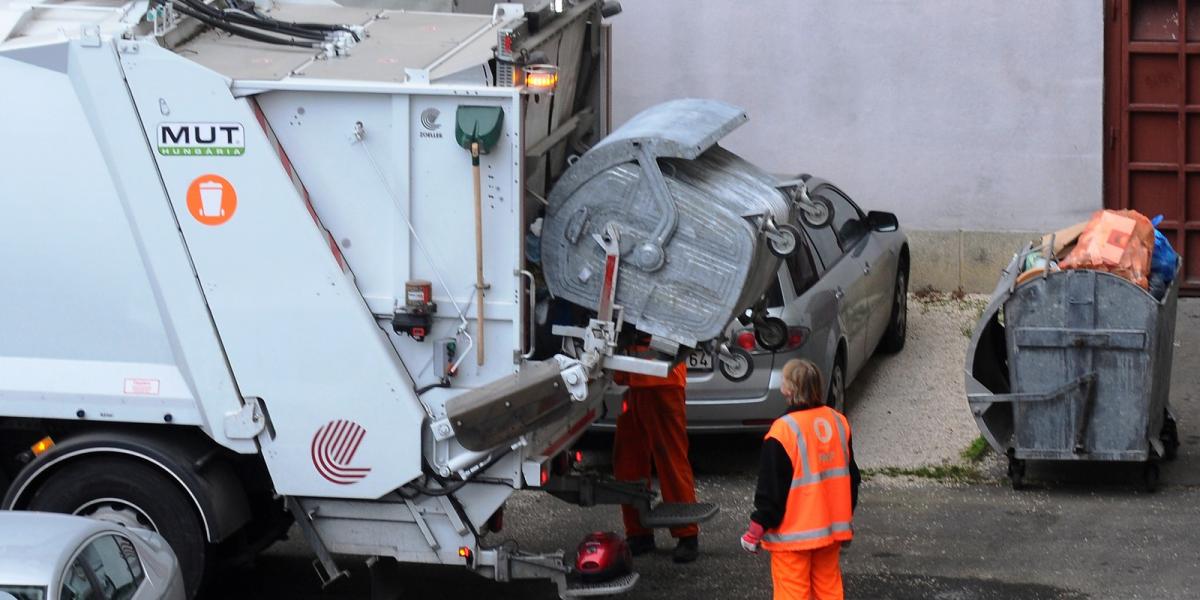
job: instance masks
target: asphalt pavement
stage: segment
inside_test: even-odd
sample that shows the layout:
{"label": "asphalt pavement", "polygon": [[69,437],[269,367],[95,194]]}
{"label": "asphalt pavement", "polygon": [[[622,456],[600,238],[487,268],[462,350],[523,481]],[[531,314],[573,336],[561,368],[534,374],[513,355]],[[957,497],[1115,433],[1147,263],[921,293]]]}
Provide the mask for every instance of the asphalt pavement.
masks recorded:
{"label": "asphalt pavement", "polygon": [[[1200,407],[1196,400],[1200,369],[1200,301],[1180,302],[1172,399],[1183,443],[1178,460],[1165,466],[1161,491],[1151,494],[1139,491],[1137,465],[1038,465],[1030,468],[1031,489],[1013,492],[999,475],[996,459],[982,481],[967,484],[910,477],[874,476],[864,483],[855,520],[856,540],[843,556],[847,597],[884,600],[1109,599],[1183,600],[1200,597]],[[670,562],[670,538],[661,533],[658,552],[635,561],[643,579],[625,599],[692,598],[770,598],[769,555],[749,556],[737,544],[751,507],[759,441],[755,435],[693,436],[692,453],[700,499],[721,505],[721,514],[702,527],[700,561],[682,566]],[[368,575],[361,561],[345,560],[352,576],[322,591],[310,565],[312,556],[296,532],[290,540],[272,547],[251,567],[224,574],[208,598],[360,599],[368,595]],[[491,541],[514,539],[529,551],[571,550],[588,531],[620,529],[617,508],[581,509],[539,493],[520,492],[508,504],[505,530]],[[407,566],[403,568],[407,598],[549,600],[556,597],[553,587],[544,582],[494,583],[453,568]],[[606,470],[609,436],[596,435],[586,439],[585,464]],[[856,402],[887,401],[862,396]],[[860,428],[855,436],[871,435]]]}

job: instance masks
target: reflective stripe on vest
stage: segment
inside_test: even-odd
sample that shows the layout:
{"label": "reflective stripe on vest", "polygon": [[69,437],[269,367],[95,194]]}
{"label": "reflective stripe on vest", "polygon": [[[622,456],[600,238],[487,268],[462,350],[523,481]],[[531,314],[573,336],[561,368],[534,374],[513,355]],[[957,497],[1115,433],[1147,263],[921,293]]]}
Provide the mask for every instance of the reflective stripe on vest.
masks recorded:
{"label": "reflective stripe on vest", "polygon": [[811,540],[829,536],[837,532],[843,532],[852,531],[851,522],[835,522],[828,527],[798,532],[784,534],[776,533],[769,533],[764,535],[762,539],[769,542],[787,542]]}
{"label": "reflective stripe on vest", "polygon": [[826,479],[837,477],[849,477],[849,468],[838,468],[812,474],[793,480],[791,484],[791,488],[795,488],[820,482]]}
{"label": "reflective stripe on vest", "polygon": [[793,480],[792,487],[797,487],[797,481],[808,478],[808,464],[807,460],[809,455],[807,448],[806,438],[802,433],[799,425],[790,414],[782,416],[782,419],[789,427],[795,435],[797,440],[798,454],[799,463],[795,465],[802,478]]}

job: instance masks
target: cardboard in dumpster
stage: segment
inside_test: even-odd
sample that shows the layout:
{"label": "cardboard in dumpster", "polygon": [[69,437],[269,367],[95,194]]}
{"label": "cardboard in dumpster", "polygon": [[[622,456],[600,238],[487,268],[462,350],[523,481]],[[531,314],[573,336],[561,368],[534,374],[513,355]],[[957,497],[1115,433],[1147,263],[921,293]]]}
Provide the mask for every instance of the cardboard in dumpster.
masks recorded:
{"label": "cardboard in dumpster", "polygon": [[1059,230],[1051,234],[1047,234],[1043,236],[1042,243],[1043,246],[1049,245],[1052,239],[1054,244],[1052,252],[1055,258],[1060,259],[1064,258],[1074,246],[1079,237],[1089,223],[1085,221]]}
{"label": "cardboard in dumpster", "polygon": [[1151,259],[1154,245],[1154,227],[1144,215],[1132,210],[1113,211],[1104,209],[1095,213],[1080,233],[1077,244],[1060,263],[1062,269],[1089,269],[1109,272],[1128,280],[1148,290]]}

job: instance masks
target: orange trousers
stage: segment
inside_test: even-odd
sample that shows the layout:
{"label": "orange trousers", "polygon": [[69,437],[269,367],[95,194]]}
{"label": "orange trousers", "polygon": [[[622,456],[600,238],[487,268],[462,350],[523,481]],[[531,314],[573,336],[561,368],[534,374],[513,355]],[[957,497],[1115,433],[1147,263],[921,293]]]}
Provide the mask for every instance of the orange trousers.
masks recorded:
{"label": "orange trousers", "polygon": [[[685,388],[675,386],[657,386],[653,387],[631,387],[625,394],[622,414],[618,417],[613,449],[614,477],[622,481],[649,481],[653,467],[657,473],[663,501],[673,503],[696,503],[693,474],[688,457],[688,440],[686,430]],[[648,535],[653,532],[640,524],[637,510],[632,505],[622,505],[622,511],[626,536]],[[676,538],[695,536],[700,531],[697,524],[671,528],[671,535]]]}
{"label": "orange trousers", "polygon": [[811,550],[797,551],[771,551],[771,563],[774,592],[773,600],[844,600],[843,585],[839,562],[841,543],[835,542],[828,546]]}

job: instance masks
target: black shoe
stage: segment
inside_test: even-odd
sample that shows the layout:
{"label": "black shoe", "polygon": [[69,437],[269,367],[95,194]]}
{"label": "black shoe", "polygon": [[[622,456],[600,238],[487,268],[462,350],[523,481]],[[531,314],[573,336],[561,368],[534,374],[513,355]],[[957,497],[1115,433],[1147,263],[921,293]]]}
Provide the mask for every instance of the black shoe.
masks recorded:
{"label": "black shoe", "polygon": [[676,563],[689,563],[694,561],[699,557],[698,542],[698,536],[691,536],[678,538],[678,542],[673,552],[673,561]]}
{"label": "black shoe", "polygon": [[629,536],[626,540],[632,555],[637,556],[651,552],[655,549],[655,543],[653,534]]}

